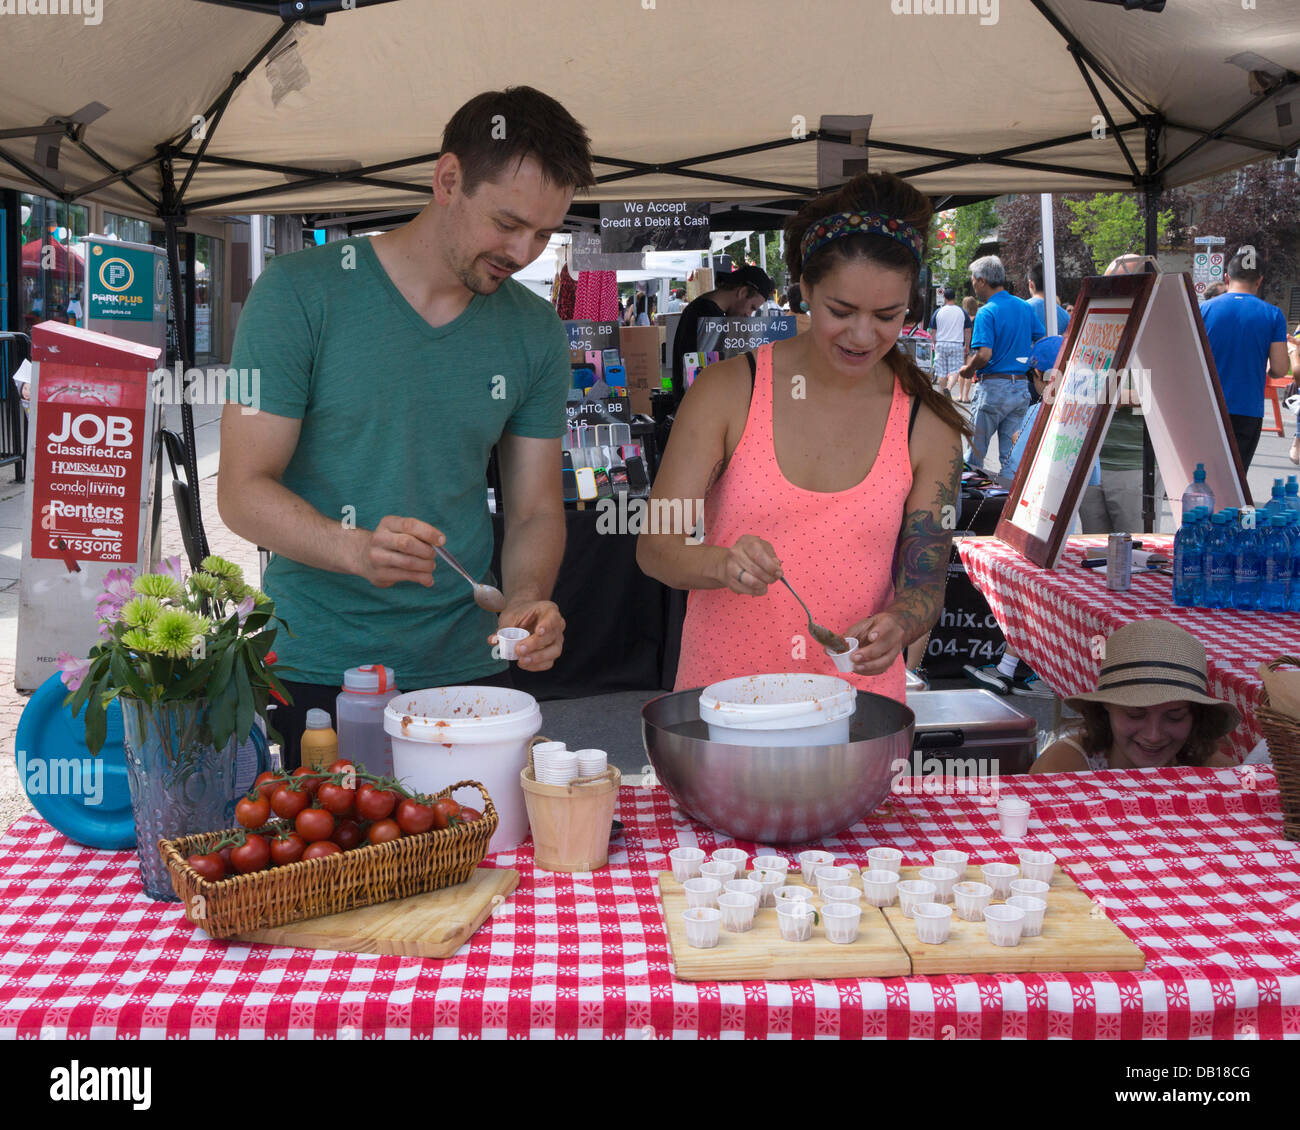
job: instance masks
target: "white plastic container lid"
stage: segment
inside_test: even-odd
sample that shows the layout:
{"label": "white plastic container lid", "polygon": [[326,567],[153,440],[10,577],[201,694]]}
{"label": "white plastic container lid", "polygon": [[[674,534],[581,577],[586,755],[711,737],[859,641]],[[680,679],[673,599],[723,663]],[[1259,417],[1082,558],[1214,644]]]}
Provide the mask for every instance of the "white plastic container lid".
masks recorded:
{"label": "white plastic container lid", "polygon": [[306,729],[326,729],[331,728],[331,717],[327,711],[319,708],[312,708],[307,711],[305,722]]}
{"label": "white plastic container lid", "polygon": [[516,730],[530,737],[537,732],[540,722],[540,711],[535,699],[524,692],[486,686],[453,686],[399,694],[388,703],[384,712],[384,729],[388,734],[408,740],[444,744],[500,742],[513,739]]}
{"label": "white plastic container lid", "polygon": [[736,729],[789,729],[821,725],[837,721],[852,714],[855,708],[856,688],[845,680],[830,676],[798,673],[794,674],[769,674],[741,677],[712,684],[701,693],[699,702],[700,716],[705,723]]}
{"label": "white plastic container lid", "polygon": [[395,676],[393,669],[381,664],[369,664],[348,669],[344,674],[343,689],[349,693],[368,694],[394,693],[396,689]]}

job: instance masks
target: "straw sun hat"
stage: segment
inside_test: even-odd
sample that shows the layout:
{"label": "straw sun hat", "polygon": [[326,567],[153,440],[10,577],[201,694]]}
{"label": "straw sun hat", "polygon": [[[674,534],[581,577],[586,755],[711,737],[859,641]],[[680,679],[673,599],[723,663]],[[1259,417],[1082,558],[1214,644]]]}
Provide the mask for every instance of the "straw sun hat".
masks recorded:
{"label": "straw sun hat", "polygon": [[1215,738],[1225,736],[1242,720],[1237,708],[1207,694],[1207,675],[1205,649],[1199,640],[1181,627],[1164,620],[1149,619],[1132,622],[1114,631],[1107,640],[1096,692],[1066,698],[1066,705],[1077,711],[1083,702],[1139,708],[1179,701],[1198,703],[1211,708],[1208,721]]}

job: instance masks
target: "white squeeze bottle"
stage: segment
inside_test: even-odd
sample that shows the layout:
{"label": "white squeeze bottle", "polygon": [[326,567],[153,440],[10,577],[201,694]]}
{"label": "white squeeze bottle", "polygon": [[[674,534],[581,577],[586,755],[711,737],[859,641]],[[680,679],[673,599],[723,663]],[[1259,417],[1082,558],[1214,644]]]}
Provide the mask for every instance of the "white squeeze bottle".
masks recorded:
{"label": "white squeeze bottle", "polygon": [[349,669],[345,672],[343,690],[336,698],[336,711],[340,757],[361,765],[369,772],[387,776],[394,772],[390,738],[384,731],[384,710],[389,701],[398,694],[393,669],[383,665],[369,664]]}

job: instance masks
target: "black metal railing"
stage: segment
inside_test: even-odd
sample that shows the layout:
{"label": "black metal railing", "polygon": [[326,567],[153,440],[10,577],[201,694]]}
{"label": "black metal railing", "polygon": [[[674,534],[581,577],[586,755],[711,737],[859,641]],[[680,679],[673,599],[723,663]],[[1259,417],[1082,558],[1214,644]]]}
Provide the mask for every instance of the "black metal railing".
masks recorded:
{"label": "black metal railing", "polygon": [[27,444],[27,412],[22,396],[22,387],[12,379],[20,366],[31,358],[31,339],[25,334],[13,332],[0,332],[0,466],[14,465],[14,482],[24,482]]}

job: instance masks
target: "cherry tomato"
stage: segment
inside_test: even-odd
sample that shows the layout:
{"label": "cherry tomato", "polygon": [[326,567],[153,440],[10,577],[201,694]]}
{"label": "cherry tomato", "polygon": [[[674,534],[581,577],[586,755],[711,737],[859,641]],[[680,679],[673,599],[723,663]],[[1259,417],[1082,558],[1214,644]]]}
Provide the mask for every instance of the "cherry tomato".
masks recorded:
{"label": "cherry tomato", "polygon": [[396,808],[396,819],[404,835],[420,834],[428,831],[433,827],[434,813],[431,807],[412,799],[402,799]]}
{"label": "cherry tomato", "polygon": [[236,870],[245,874],[263,870],[268,864],[270,857],[270,848],[266,838],[257,834],[250,834],[246,839],[244,844],[234,848],[232,852],[232,862]]}
{"label": "cherry tomato", "polygon": [[307,788],[300,786],[296,789],[288,786],[282,786],[275,791],[271,798],[270,806],[277,816],[287,820],[292,820],[308,806],[311,798]]}
{"label": "cherry tomato", "polygon": [[397,794],[389,790],[378,790],[371,783],[366,783],[357,790],[356,801],[356,812],[364,820],[378,821],[385,819],[393,812],[398,799]]}
{"label": "cherry tomato", "polygon": [[307,847],[303,854],[303,860],[313,860],[341,852],[340,846],[330,841],[326,840],[312,843]]}
{"label": "cherry tomato", "polygon": [[482,815],[480,811],[466,806],[463,806],[458,814],[458,818],[462,821],[467,822],[471,822],[480,819]]}
{"label": "cherry tomato", "polygon": [[314,770],[307,766],[301,766],[293,772],[293,777],[304,778],[306,790],[314,797],[319,787],[322,782],[322,778]]}
{"label": "cherry tomato", "polygon": [[317,798],[321,806],[338,816],[352,815],[357,790],[328,782],[321,785],[317,794]]}
{"label": "cherry tomato", "polygon": [[340,774],[356,770],[352,761],[347,759],[339,759],[332,763],[328,768],[329,774]]}
{"label": "cherry tomato", "polygon": [[226,869],[224,863],[219,854],[215,853],[192,855],[186,860],[202,879],[209,881],[220,881],[226,877]]}
{"label": "cherry tomato", "polygon": [[237,803],[235,813],[237,822],[242,826],[249,829],[257,829],[266,824],[270,817],[271,806],[266,798],[259,793],[254,797],[243,796]]}
{"label": "cherry tomato", "polygon": [[279,836],[271,842],[270,849],[271,860],[277,866],[284,866],[298,861],[302,858],[307,843],[297,832],[289,832]]}
{"label": "cherry tomato", "polygon": [[459,816],[462,807],[453,799],[449,798],[443,798],[435,801],[432,807],[434,819],[434,826],[439,829],[444,829],[450,826],[453,819]]}
{"label": "cherry tomato", "polygon": [[308,808],[299,813],[295,822],[296,831],[309,843],[328,840],[335,830],[335,818],[333,814],[322,808]]}
{"label": "cherry tomato", "polygon": [[269,801],[274,792],[288,779],[287,775],[270,770],[259,775],[256,779],[254,786],[260,794]]}
{"label": "cherry tomato", "polygon": [[233,874],[235,869],[232,861],[233,845],[221,848],[215,853],[221,858],[226,875]]}
{"label": "cherry tomato", "polygon": [[360,826],[355,820],[345,818],[339,819],[330,840],[337,845],[344,851],[349,851],[357,847],[362,842],[362,832]]}
{"label": "cherry tomato", "polygon": [[368,832],[369,842],[373,845],[387,843],[401,838],[402,832],[398,822],[392,819],[383,819],[371,825]]}

